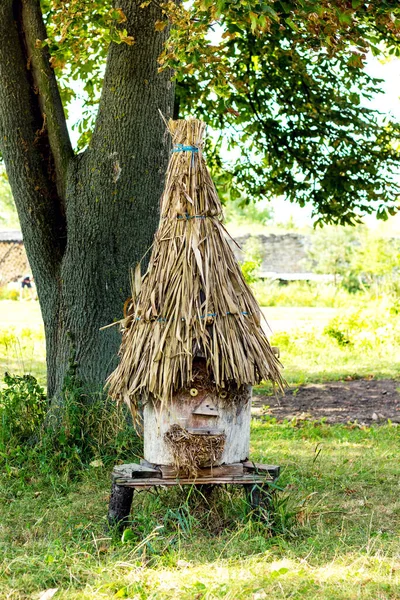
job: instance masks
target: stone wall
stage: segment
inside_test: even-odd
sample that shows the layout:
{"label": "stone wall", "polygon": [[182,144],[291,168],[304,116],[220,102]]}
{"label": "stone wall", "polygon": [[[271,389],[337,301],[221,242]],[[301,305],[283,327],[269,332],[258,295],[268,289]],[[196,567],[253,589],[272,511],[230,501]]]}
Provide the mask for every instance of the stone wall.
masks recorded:
{"label": "stone wall", "polygon": [[261,234],[252,236],[248,235],[242,236],[234,239],[242,249],[240,251],[231,240],[230,244],[238,260],[242,262],[246,260],[246,242],[251,238],[260,242],[261,253],[263,258],[260,270],[260,276],[273,273],[282,274],[306,273],[310,271],[307,261],[307,256],[306,252],[310,242],[308,237],[297,233],[271,234],[264,235]]}

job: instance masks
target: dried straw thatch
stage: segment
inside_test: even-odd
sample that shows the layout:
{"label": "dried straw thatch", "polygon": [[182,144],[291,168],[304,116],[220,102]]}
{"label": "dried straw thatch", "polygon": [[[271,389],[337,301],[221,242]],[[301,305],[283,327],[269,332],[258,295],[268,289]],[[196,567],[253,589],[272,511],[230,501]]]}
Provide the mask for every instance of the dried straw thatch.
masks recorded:
{"label": "dried straw thatch", "polygon": [[220,460],[224,449],[226,437],[224,432],[204,435],[193,433],[174,423],[164,437],[173,457],[174,465],[178,473],[190,476],[196,476],[198,469],[204,467],[211,466]]}
{"label": "dried straw thatch", "polygon": [[168,126],[174,145],[168,167],[164,192],[161,199],[161,212],[159,228],[156,234],[147,273],[141,278],[140,269],[136,270],[132,284],[134,297],[128,302],[125,317],[122,323],[123,334],[119,365],[108,379],[109,393],[114,399],[125,399],[135,415],[139,397],[168,404],[174,391],[189,386],[193,379],[193,362],[196,355],[205,357],[207,370],[217,389],[231,386],[253,385],[263,380],[270,380],[281,388],[285,385],[279,371],[280,365],[260,325],[260,310],[254,297],[244,279],[239,266],[227,241],[222,223],[222,207],[202,154],[205,124],[197,119],[169,121]]}

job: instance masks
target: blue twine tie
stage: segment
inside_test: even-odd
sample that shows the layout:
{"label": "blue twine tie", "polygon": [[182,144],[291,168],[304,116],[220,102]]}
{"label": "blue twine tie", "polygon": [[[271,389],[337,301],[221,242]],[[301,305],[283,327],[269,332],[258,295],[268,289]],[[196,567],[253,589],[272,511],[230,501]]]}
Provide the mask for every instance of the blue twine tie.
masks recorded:
{"label": "blue twine tie", "polygon": [[172,148],[171,152],[175,152],[190,151],[193,153],[197,153],[198,152],[198,148],[194,146],[180,144],[177,144]]}
{"label": "blue twine tie", "polygon": [[187,213],[184,214],[186,215],[177,215],[177,219],[179,220],[183,220],[200,219],[204,219],[208,216],[206,215],[190,215]]}

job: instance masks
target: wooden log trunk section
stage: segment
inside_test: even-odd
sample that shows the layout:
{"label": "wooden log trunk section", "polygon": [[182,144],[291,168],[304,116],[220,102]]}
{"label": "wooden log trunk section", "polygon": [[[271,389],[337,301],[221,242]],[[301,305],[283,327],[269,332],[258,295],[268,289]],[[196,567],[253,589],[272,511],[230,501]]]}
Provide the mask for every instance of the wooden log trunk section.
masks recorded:
{"label": "wooden log trunk section", "polygon": [[144,432],[144,459],[150,463],[160,465],[174,465],[174,459],[170,449],[165,439],[165,435],[173,425],[178,425],[187,430],[198,435],[214,434],[218,432],[225,434],[225,441],[222,456],[211,463],[215,466],[226,464],[234,464],[245,460],[249,457],[251,406],[252,387],[248,385],[241,390],[223,392],[219,394],[197,386],[185,391],[181,391],[175,395],[167,406],[154,405],[150,402],[146,403],[143,410]]}
{"label": "wooden log trunk section", "polygon": [[119,485],[113,480],[111,491],[108,514],[108,524],[111,529],[114,528],[121,530],[125,527],[129,518],[132,503],[134,488]]}

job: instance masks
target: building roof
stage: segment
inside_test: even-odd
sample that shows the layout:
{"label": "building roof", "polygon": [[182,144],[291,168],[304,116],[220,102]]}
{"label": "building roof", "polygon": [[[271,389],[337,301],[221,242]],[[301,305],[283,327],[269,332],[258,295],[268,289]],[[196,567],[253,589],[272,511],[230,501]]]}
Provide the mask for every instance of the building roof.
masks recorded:
{"label": "building roof", "polygon": [[21,231],[17,230],[0,230],[0,242],[21,242],[23,241],[23,237]]}

